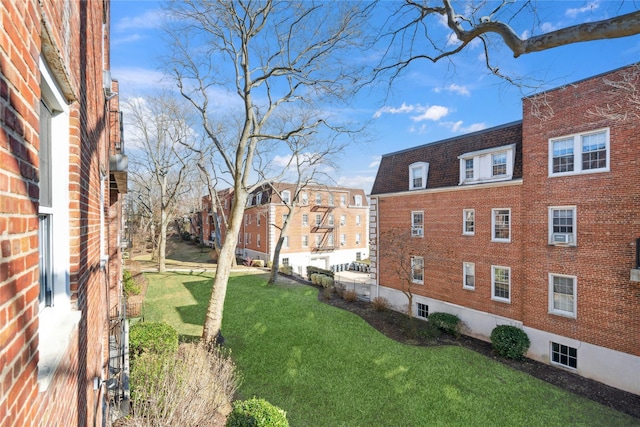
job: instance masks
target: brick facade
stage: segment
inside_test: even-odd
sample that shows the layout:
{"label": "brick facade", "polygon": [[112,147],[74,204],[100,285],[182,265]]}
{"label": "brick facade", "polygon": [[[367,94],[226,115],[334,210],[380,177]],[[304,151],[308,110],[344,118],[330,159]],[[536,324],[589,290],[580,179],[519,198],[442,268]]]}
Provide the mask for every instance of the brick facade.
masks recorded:
{"label": "brick facade", "polygon": [[[121,270],[119,242],[122,193],[126,192],[126,177],[110,170],[109,160],[117,150],[119,115],[111,122],[109,111],[118,110],[117,99],[106,100],[102,71],[109,68],[109,1],[8,0],[0,6],[0,181],[0,426],[73,425],[101,425],[103,416],[109,414],[107,390],[104,385],[94,388],[94,378],[109,379],[110,333],[109,308],[117,304],[121,289]],[[41,125],[49,122],[43,118],[41,99],[50,111],[50,128],[44,132],[50,136],[52,162],[43,161],[44,136]],[[51,192],[56,200],[49,211],[41,201],[48,178],[42,167],[48,163],[52,171]],[[49,276],[54,289],[51,303],[41,300],[41,274]],[[46,233],[38,219],[43,215],[53,218],[47,245],[41,243],[39,232]],[[39,257],[46,252],[52,252],[53,266],[39,269]],[[60,170],[68,161],[68,170]]]}
{"label": "brick facade", "polygon": [[[640,129],[637,90],[640,85],[640,65],[636,64],[522,100],[523,121],[383,156],[371,197],[372,274],[378,286],[371,293],[388,297],[398,309],[405,309],[408,300],[399,291],[403,285],[394,269],[394,248],[385,246],[384,233],[412,228],[412,211],[424,212],[424,236],[409,237],[404,256],[424,258],[424,283],[411,285],[415,302],[428,306],[429,312],[444,311],[458,315],[465,323],[466,333],[486,340],[496,324],[511,324],[525,329],[532,342],[528,357],[562,367],[631,392],[640,393],[640,283],[634,280],[637,239],[640,235],[639,152]],[[462,178],[465,157],[512,145],[515,149],[513,172],[507,179],[467,183]],[[602,138],[592,158],[600,158],[597,170],[589,170],[591,163],[583,163],[582,144],[570,157],[576,164],[565,170],[550,168],[563,156],[555,149],[593,134]],[[509,209],[510,233],[509,241],[493,241],[492,213],[494,209]],[[508,300],[496,298],[492,284],[493,267],[509,267],[510,285]],[[415,162],[429,162],[427,188],[409,191],[409,170]],[[560,211],[574,220],[569,233],[559,233],[559,239],[577,239],[567,244],[556,244],[552,216]],[[475,286],[463,287],[463,263],[472,263],[475,269]],[[472,208],[475,215],[474,233],[463,233],[463,212]],[[558,353],[576,350],[577,362],[566,364]],[[558,290],[557,283],[569,284],[568,298]],[[555,298],[569,304],[565,308]]]}

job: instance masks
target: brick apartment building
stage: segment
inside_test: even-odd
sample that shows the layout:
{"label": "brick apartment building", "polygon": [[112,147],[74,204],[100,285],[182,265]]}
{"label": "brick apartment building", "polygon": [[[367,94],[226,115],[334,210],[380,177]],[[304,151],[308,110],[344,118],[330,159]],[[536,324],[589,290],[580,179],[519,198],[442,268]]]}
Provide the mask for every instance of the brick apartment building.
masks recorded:
{"label": "brick apartment building", "polygon": [[7,0],[0,7],[0,210],[0,426],[69,426],[104,425],[114,411],[111,404],[120,398],[122,390],[124,317],[121,284],[122,271],[119,239],[122,226],[121,201],[127,185],[126,158],[123,153],[117,83],[111,81],[109,73],[109,1]]}
{"label": "brick apartment building", "polygon": [[[294,273],[306,275],[306,267],[312,265],[328,269],[340,264],[346,264],[367,258],[369,253],[368,230],[369,205],[363,190],[343,187],[330,187],[322,185],[311,185],[304,188],[300,193],[294,207],[287,234],[280,253],[280,265],[287,265],[292,267]],[[291,204],[295,195],[295,186],[287,183],[274,183],[260,188],[250,194],[238,238],[236,252],[239,257],[264,260],[265,263],[273,259],[275,248],[285,217],[289,214],[289,210],[285,204]],[[215,226],[217,219],[213,214],[209,196],[204,196],[201,220],[203,241],[207,244],[216,238]],[[227,190],[220,198],[224,215],[228,215],[232,198]],[[224,236],[224,221],[220,221],[220,236]]]}
{"label": "brick apartment building", "polygon": [[406,232],[409,240],[401,255],[410,260],[410,278],[415,314],[423,318],[434,312],[449,312],[462,318],[467,334],[487,340],[495,326],[508,323],[524,329],[532,342],[527,356],[640,395],[640,271],[638,249],[640,234],[640,137],[638,91],[640,87],[640,64],[636,64],[523,99],[523,120],[383,156],[371,194],[372,275],[377,285],[371,294],[385,297],[398,309],[406,309],[407,299],[401,291],[403,284],[393,265],[398,249],[385,244],[385,236],[393,232]]}

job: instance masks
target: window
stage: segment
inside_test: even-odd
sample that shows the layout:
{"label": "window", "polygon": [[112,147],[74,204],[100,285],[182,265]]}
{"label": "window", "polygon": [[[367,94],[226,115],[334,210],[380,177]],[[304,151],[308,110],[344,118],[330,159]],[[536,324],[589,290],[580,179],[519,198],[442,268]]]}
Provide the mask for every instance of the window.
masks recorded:
{"label": "window", "polygon": [[304,247],[308,247],[309,243],[309,236],[307,235],[302,235],[302,246]]}
{"label": "window", "polygon": [[316,203],[317,205],[321,205],[322,203],[322,197],[321,193],[316,193]]}
{"label": "window", "polygon": [[[549,140],[549,175],[565,175],[596,172],[605,171],[609,171],[609,157],[610,153],[609,146],[609,129],[602,129],[591,132],[571,135]],[[581,157],[576,157],[578,152]]]}
{"label": "window", "polygon": [[354,203],[356,207],[361,207],[362,205],[362,197],[361,195],[358,195],[354,196]]}
{"label": "window", "polygon": [[506,153],[501,153],[492,155],[492,176],[495,177],[499,176],[503,176],[507,174],[507,157]]}
{"label": "window", "polygon": [[417,303],[417,316],[424,319],[428,318],[429,312],[428,305],[421,303]]}
{"label": "window", "polygon": [[333,248],[334,246],[334,237],[333,233],[329,233],[327,239],[327,243],[330,248]]}
{"label": "window", "polygon": [[423,257],[414,256],[411,258],[412,276],[412,283],[423,284],[424,274],[424,262]]}
{"label": "window", "polygon": [[474,178],[474,162],[473,158],[469,159],[465,159],[465,179],[469,180],[473,180]]}
{"label": "window", "polygon": [[316,234],[315,237],[315,244],[316,248],[320,248],[321,246],[322,236],[320,234]]}
{"label": "window", "polygon": [[495,300],[505,302],[510,302],[510,268],[508,267],[492,266],[492,299]]}
{"label": "window", "polygon": [[475,264],[466,262],[463,265],[463,288],[468,289],[475,289]]}
{"label": "window", "polygon": [[308,194],[307,192],[303,192],[300,194],[301,200],[301,204],[304,205],[308,205]]}
{"label": "window", "polygon": [[249,240],[249,236],[248,238],[249,234],[247,233],[245,233],[244,238],[245,244],[248,244]]}
{"label": "window", "polygon": [[549,273],[549,313],[576,318],[576,277],[572,276],[553,274]]}
{"label": "window", "polygon": [[340,224],[341,226],[345,226],[346,224],[346,215],[341,215],[340,220]]}
{"label": "window", "polygon": [[340,245],[342,246],[346,245],[347,237],[346,239],[346,234],[341,234],[340,237]]}
{"label": "window", "polygon": [[282,265],[285,266],[289,266],[289,262],[290,262],[288,257],[284,257],[286,258],[282,258]]}
{"label": "window", "polygon": [[565,207],[549,207],[549,244],[554,245],[570,245],[575,246],[577,241],[576,224],[576,206],[567,206]]}
{"label": "window", "polygon": [[302,225],[304,226],[308,226],[308,214],[303,214],[302,217]]}
{"label": "window", "polygon": [[334,216],[333,214],[329,214],[328,217],[328,225],[330,226],[334,226]]}
{"label": "window", "polygon": [[261,224],[261,215],[259,214],[256,215],[257,225],[260,226]]}
{"label": "window", "polygon": [[361,240],[361,235],[360,233],[356,233],[355,238],[355,244],[358,245],[360,244]]}
{"label": "window", "polygon": [[356,215],[355,220],[357,226],[359,226],[361,223],[361,219],[360,215]]}
{"label": "window", "polygon": [[333,193],[329,193],[329,204],[330,206],[334,206],[335,202],[335,197]]}
{"label": "window", "polygon": [[248,218],[248,214],[245,214],[244,219],[244,225],[247,226],[249,222]]}
{"label": "window", "polygon": [[492,209],[492,241],[503,242],[510,242],[510,209]]}
{"label": "window", "polygon": [[257,234],[257,240],[256,238],[257,246],[258,247],[262,246],[261,245],[261,238],[260,234]]}
{"label": "window", "polygon": [[346,204],[346,195],[341,195],[340,198],[340,204],[341,206],[345,206]]}
{"label": "window", "polygon": [[412,220],[411,233],[412,237],[422,237],[424,233],[423,232],[423,217],[424,215],[422,211],[413,211],[411,215]]}
{"label": "window", "polygon": [[570,368],[577,369],[577,349],[572,347],[553,342],[551,342],[551,359],[552,363],[558,364]]}
{"label": "window", "polygon": [[319,227],[321,225],[322,221],[322,215],[320,214],[316,214],[315,217],[315,223],[316,227]]}
{"label": "window", "polygon": [[289,248],[289,236],[284,236],[283,241],[282,247],[285,248]]}
{"label": "window", "polygon": [[289,190],[285,190],[281,192],[282,198],[282,202],[286,204],[290,204],[290,202],[291,194]]}
{"label": "window", "polygon": [[362,253],[360,252],[356,252],[356,261],[361,261],[362,259]]}
{"label": "window", "polygon": [[485,182],[509,180],[513,178],[513,174],[516,152],[516,144],[508,145],[490,148],[462,154],[458,158],[460,162],[459,167],[460,185],[481,183]]}
{"label": "window", "polygon": [[423,162],[417,162],[409,165],[409,179],[410,177],[409,190],[422,189],[426,188],[428,171],[429,163]]}
{"label": "window", "polygon": [[262,200],[262,192],[261,192],[257,194],[256,195],[255,204],[258,205],[260,205]]}
{"label": "window", "polygon": [[468,235],[475,235],[475,209],[463,209],[463,234]]}

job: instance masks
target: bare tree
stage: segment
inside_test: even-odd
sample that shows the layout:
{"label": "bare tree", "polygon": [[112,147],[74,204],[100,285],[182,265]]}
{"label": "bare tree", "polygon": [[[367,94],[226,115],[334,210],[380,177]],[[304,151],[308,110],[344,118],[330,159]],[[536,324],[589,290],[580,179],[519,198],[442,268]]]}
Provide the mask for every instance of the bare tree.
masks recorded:
{"label": "bare tree", "polygon": [[[512,0],[460,2],[449,0],[428,1],[406,0],[399,6],[391,5],[395,10],[383,35],[389,47],[379,70],[393,70],[397,73],[414,61],[423,60],[434,62],[453,57],[475,42],[481,43],[484,49],[486,65],[493,74],[511,81],[513,77],[502,74],[497,66],[491,64],[489,51],[495,35],[512,53],[514,57],[582,42],[627,37],[640,33],[640,11],[636,10],[594,22],[585,22],[536,34],[540,13],[550,6],[557,7],[557,2],[517,1]],[[622,1],[616,7],[612,1],[613,14],[620,12]],[[449,32],[441,32],[444,25]]]}
{"label": "bare tree", "polygon": [[[273,147],[294,138],[304,138],[320,132],[332,134],[346,130],[342,117],[334,112],[334,107],[346,105],[362,76],[362,61],[358,61],[362,37],[360,26],[366,18],[370,4],[355,2],[307,2],[268,0],[261,1],[190,0],[171,4],[172,26],[168,32],[173,38],[172,74],[182,95],[191,103],[201,120],[203,133],[217,150],[223,168],[233,185],[233,200],[226,234],[221,250],[211,298],[204,323],[203,338],[208,343],[219,338],[228,280],[248,193],[260,183],[253,180],[257,149],[266,145]],[[224,134],[213,125],[213,121],[237,126]],[[233,91],[234,98],[230,99],[229,86]],[[225,119],[225,112],[235,119]]]}
{"label": "bare tree", "polygon": [[132,178],[143,191],[146,211],[151,211],[157,219],[158,272],[165,271],[167,231],[169,225],[173,220],[181,197],[189,191],[188,180],[195,152],[188,147],[196,145],[196,138],[188,121],[188,112],[184,106],[166,94],[144,100],[134,98],[126,103],[133,137],[131,155],[134,165]]}

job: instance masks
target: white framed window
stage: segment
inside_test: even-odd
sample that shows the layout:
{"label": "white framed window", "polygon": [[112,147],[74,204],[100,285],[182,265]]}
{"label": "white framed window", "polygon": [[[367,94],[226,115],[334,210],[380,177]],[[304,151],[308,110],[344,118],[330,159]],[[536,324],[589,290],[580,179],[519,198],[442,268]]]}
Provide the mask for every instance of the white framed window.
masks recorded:
{"label": "white framed window", "polygon": [[356,215],[355,217],[355,221],[356,225],[357,226],[361,225],[361,217],[360,215]]}
{"label": "white framed window", "polygon": [[316,193],[316,203],[317,205],[321,205],[322,203],[322,194],[320,193]]}
{"label": "white framed window", "polygon": [[463,264],[463,288],[468,289],[475,289],[475,263],[465,262]]}
{"label": "white framed window", "polygon": [[575,318],[577,314],[577,278],[574,276],[549,273],[549,313],[569,317]]}
{"label": "white framed window", "polygon": [[498,209],[492,209],[492,241],[499,242],[511,242],[511,222],[510,220],[511,210],[507,208],[502,208]]}
{"label": "white framed window", "polygon": [[419,189],[423,189],[427,187],[427,182],[429,163],[425,162],[417,162],[409,165],[409,189],[412,190]]}
{"label": "white framed window", "polygon": [[285,266],[289,266],[290,262],[289,258],[288,257],[284,257],[283,259],[282,257],[282,265]]}
{"label": "white framed window", "polygon": [[261,224],[261,216],[262,215],[258,214],[256,216],[257,225],[260,226]]}
{"label": "white framed window", "polygon": [[412,282],[418,284],[424,284],[424,261],[423,257],[415,256],[411,256],[411,260]]}
{"label": "white framed window", "polygon": [[486,182],[509,180],[513,178],[513,174],[516,152],[516,144],[510,144],[503,146],[495,147],[462,154],[458,158],[460,162],[459,165],[460,180],[459,185],[474,184]]}
{"label": "white framed window", "polygon": [[411,216],[411,237],[423,237],[424,233],[424,215],[423,211],[412,211]]}
{"label": "white framed window", "polygon": [[361,261],[362,259],[362,253],[360,252],[356,252],[356,261]]}
{"label": "white framed window", "polygon": [[334,237],[333,233],[329,233],[327,237],[327,243],[330,248],[333,248],[334,246]]}
{"label": "white framed window", "polygon": [[568,368],[577,369],[577,349],[569,346],[565,345],[559,343],[551,342],[551,346],[550,350],[551,356],[551,362],[554,364],[561,365]]}
{"label": "white framed window", "polygon": [[566,245],[575,246],[577,243],[577,210],[576,206],[561,206],[557,207],[549,207],[548,212],[549,236],[549,240],[548,241],[550,245]]}
{"label": "white framed window", "polygon": [[322,221],[322,215],[320,214],[316,214],[315,217],[315,223],[316,227],[319,227],[321,225]]}
{"label": "white framed window", "polygon": [[492,154],[492,177],[502,177],[507,175],[507,154],[503,152],[503,153]]}
{"label": "white framed window", "polygon": [[342,246],[346,245],[347,239],[346,234],[341,234],[340,237],[340,245]]}
{"label": "white framed window", "polygon": [[360,233],[356,233],[355,236],[355,244],[358,245],[360,244],[361,240],[361,235]]}
{"label": "white framed window", "polygon": [[354,198],[354,205],[357,207],[361,207],[362,205],[362,196],[360,195],[355,195]]}
{"label": "white framed window", "polygon": [[257,243],[257,247],[260,247],[261,245],[261,235],[259,234],[257,234],[256,243]]}
{"label": "white framed window", "polygon": [[347,199],[346,195],[342,194],[344,195],[340,195],[340,205],[342,206],[346,206],[346,199]]}
{"label": "white framed window", "polygon": [[309,245],[309,236],[305,234],[306,235],[302,235],[302,246],[304,247],[308,247]]}
{"label": "white framed window", "polygon": [[608,128],[565,136],[549,140],[549,176],[567,175],[608,171],[610,166],[610,133]]}
{"label": "white framed window", "polygon": [[496,266],[492,266],[492,295],[491,299],[493,300],[510,303],[510,299],[511,271],[510,267]]}
{"label": "white framed window", "polygon": [[346,224],[346,215],[341,215],[340,220],[340,224],[341,226],[345,226]]}
{"label": "white framed window", "polygon": [[289,190],[283,190],[281,194],[282,198],[282,202],[286,204],[290,204],[291,196],[291,194]]}
{"label": "white framed window", "polygon": [[246,227],[249,223],[248,214],[245,214],[244,219],[244,224]]}
{"label": "white framed window", "polygon": [[306,192],[301,192],[300,195],[301,200],[301,204],[305,206],[309,204],[308,193]]}
{"label": "white framed window", "polygon": [[248,244],[249,242],[249,233],[245,233],[244,238],[245,244]]}
{"label": "white framed window", "polygon": [[285,248],[289,248],[289,236],[284,236],[283,241],[282,247]]}
{"label": "white framed window", "polygon": [[255,201],[256,205],[260,205],[262,201],[262,192],[258,193],[256,195]]}
{"label": "white framed window", "polygon": [[302,214],[302,225],[304,226],[308,226],[308,214]]}
{"label": "white framed window", "polygon": [[330,226],[334,226],[334,216],[333,214],[329,214],[328,217],[328,225]]}
{"label": "white framed window", "polygon": [[329,193],[328,198],[329,196],[329,204],[330,206],[334,206],[335,204],[335,197],[333,193]]}
{"label": "white framed window", "polygon": [[465,180],[473,180],[475,176],[474,169],[474,159],[472,158],[467,158],[469,159],[464,159],[465,169]]}
{"label": "white framed window", "polygon": [[427,319],[429,314],[429,309],[428,305],[421,303],[417,302],[419,303],[416,303],[416,311],[417,317],[424,318],[422,319]]}
{"label": "white framed window", "polygon": [[463,235],[475,235],[475,209],[463,209]]}
{"label": "white framed window", "polygon": [[315,237],[315,246],[316,248],[320,248],[321,247],[322,237],[320,234],[316,234]]}

